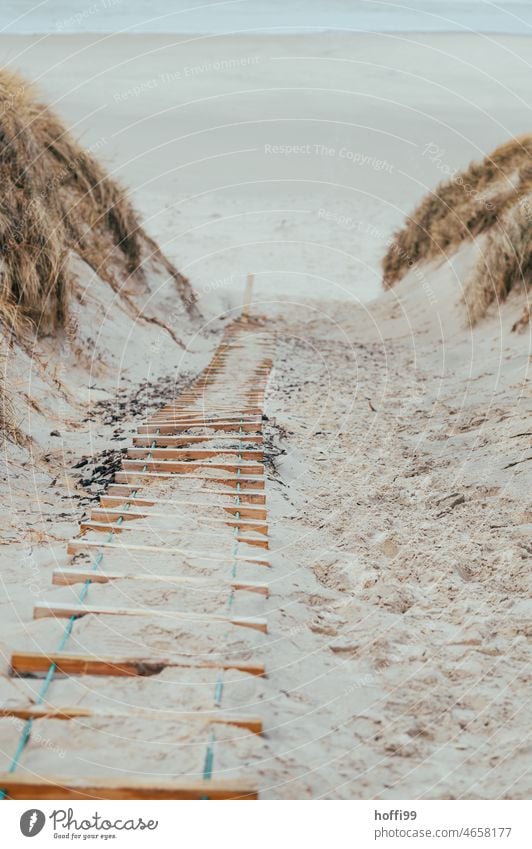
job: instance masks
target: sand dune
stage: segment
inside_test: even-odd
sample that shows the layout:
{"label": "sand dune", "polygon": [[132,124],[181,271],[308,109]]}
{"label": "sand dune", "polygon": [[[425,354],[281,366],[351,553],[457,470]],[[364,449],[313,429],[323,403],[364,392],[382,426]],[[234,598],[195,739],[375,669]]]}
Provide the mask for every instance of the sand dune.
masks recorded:
{"label": "sand dune", "polygon": [[[529,795],[526,696],[529,627],[530,473],[529,324],[513,332],[526,300],[516,290],[471,328],[463,302],[463,288],[480,248],[470,243],[428,265],[414,267],[392,290],[382,293],[380,264],[393,233],[429,189],[513,136],[529,131],[529,80],[523,69],[530,40],[518,37],[483,36],[321,36],[1,36],[4,61],[33,79],[72,132],[128,189],[146,229],[194,287],[203,316],[192,319],[154,271],[137,304],[169,324],[185,346],[136,311],[79,261],[73,265],[79,288],[72,302],[75,332],[6,348],[5,378],[25,445],[4,444],[3,586],[0,696],[3,703],[34,699],[39,682],[9,676],[11,650],[55,644],[61,628],[51,619],[32,620],[33,605],[44,598],[69,601],[72,588],[51,586],[52,569],[69,565],[65,542],[78,532],[79,519],[108,485],[138,425],[175,397],[207,363],[223,328],[240,309],[246,274],[255,274],[255,306],[275,340],[274,368],[267,395],[265,435],[271,555],[268,640],[254,632],[232,634],[231,650],[248,659],[259,649],[270,674],[260,680],[235,671],[227,707],[262,713],[268,733],[261,739],[228,727],[215,764],[215,775],[235,776],[245,763],[266,798],[524,798]],[[137,773],[201,772],[207,736],[192,736],[175,721],[157,727],[141,716],[93,719],[83,726],[42,719],[24,754],[23,768],[45,773],[62,767],[65,750],[74,750],[73,771],[111,773],[119,762]],[[186,673],[167,668],[157,676],[113,684],[94,675],[55,681],[49,697],[56,706],[66,699],[94,708],[159,704],[161,709],[202,710],[216,681],[208,669]],[[218,651],[222,625],[168,624],[88,616],[76,623],[75,646],[97,650]],[[153,488],[159,498],[191,498],[199,509],[217,499],[221,485],[178,481]],[[90,588],[90,599],[107,605],[135,600],[135,589],[127,582]],[[0,771],[8,768],[21,727],[21,720],[0,719]],[[183,590],[141,583],[143,600],[173,609],[183,604]],[[117,568],[175,570],[175,559],[137,555],[116,557]],[[184,507],[172,525],[178,535],[196,514]],[[195,610],[212,611],[220,596],[194,597]],[[239,613],[255,615],[257,598],[239,599]],[[233,540],[228,526],[215,539],[224,552]],[[261,580],[264,567],[253,566],[251,580]],[[192,564],[179,565],[191,577]]]}

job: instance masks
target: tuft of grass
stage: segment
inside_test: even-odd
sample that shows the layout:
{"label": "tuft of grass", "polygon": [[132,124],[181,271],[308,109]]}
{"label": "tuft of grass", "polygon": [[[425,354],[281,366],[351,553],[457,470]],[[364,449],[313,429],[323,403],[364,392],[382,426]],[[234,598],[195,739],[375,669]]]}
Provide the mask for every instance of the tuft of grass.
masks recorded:
{"label": "tuft of grass", "polygon": [[94,157],[80,146],[53,112],[39,101],[30,85],[17,75],[0,69],[0,321],[17,335],[29,324],[43,333],[65,325],[74,279],[70,261],[72,254],[76,254],[123,297],[128,297],[120,291],[129,277],[144,283],[144,272],[150,263],[161,266],[173,279],[179,296],[192,313],[196,307],[191,285],[177,270],[143,229],[125,191],[118,182],[110,177]]}
{"label": "tuft of grass", "polygon": [[471,321],[474,323],[483,316],[491,303],[504,301],[511,290],[521,289],[526,298],[528,289],[532,281],[532,193],[513,205],[506,211],[488,233],[479,258],[466,284],[465,299]]}
{"label": "tuft of grass", "polygon": [[[18,426],[16,422],[13,409],[8,395],[5,388],[4,374],[0,372],[0,446],[5,440],[18,445],[23,445],[27,443],[27,439]],[[0,360],[3,372],[4,367],[4,357],[2,353]]]}
{"label": "tuft of grass", "polygon": [[414,264],[449,256],[465,240],[475,240],[482,234],[487,234],[478,261],[466,285],[465,298],[471,320],[477,321],[495,299],[503,300],[514,286],[522,285],[525,289],[530,286],[532,269],[531,235],[532,223],[532,135],[527,135],[504,143],[481,162],[471,164],[467,169],[442,183],[422,200],[401,230],[395,233],[382,263],[384,287],[391,287],[402,278]]}

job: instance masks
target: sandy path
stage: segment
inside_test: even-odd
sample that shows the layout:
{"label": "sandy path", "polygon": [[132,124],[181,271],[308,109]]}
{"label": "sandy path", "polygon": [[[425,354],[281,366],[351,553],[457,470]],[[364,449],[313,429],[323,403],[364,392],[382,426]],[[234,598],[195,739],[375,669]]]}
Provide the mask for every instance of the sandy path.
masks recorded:
{"label": "sandy path", "polygon": [[[203,366],[219,334],[218,314],[239,303],[248,271],[254,269],[258,298],[277,332],[276,366],[267,406],[268,500],[272,549],[268,642],[254,632],[236,633],[226,648],[245,659],[259,651],[270,673],[263,681],[232,672],[226,706],[263,714],[267,734],[250,740],[229,729],[230,744],[219,747],[215,768],[232,776],[244,767],[258,778],[264,798],[524,797],[530,794],[527,702],[530,614],[525,568],[530,556],[530,410],[526,387],[531,339],[510,331],[523,306],[511,303],[468,332],[458,300],[467,260],[427,270],[379,304],[363,305],[380,287],[379,259],[389,236],[420,197],[449,171],[529,128],[529,38],[509,37],[462,35],[324,36],[180,37],[4,36],[0,40],[6,63],[29,75],[81,139],[130,187],[149,229],[192,280],[208,319],[204,329],[193,328],[186,356],[152,326],[134,323],[110,292],[92,280],[73,348],[58,359],[54,340],[46,340],[32,363],[23,351],[9,362],[8,379],[24,393],[31,373],[31,407],[23,394],[17,416],[35,444],[33,457],[9,447],[3,523],[0,696],[3,702],[34,697],[39,683],[9,676],[11,649],[56,644],[60,625],[49,620],[32,621],[33,604],[50,592],[52,569],[69,566],[65,543],[75,533],[83,511],[108,483],[135,428],[149,412],[172,399]],[[173,771],[201,771],[208,733],[193,745],[179,723],[162,728],[105,719],[80,733],[78,769]],[[199,710],[213,694],[216,673],[168,670],[121,690],[90,679],[58,683],[53,698],[108,708],[132,704]],[[142,620],[121,633],[113,616],[102,627],[90,616],[79,623],[77,646],[157,652],[212,650],[224,634],[218,625],[196,629]],[[27,762],[37,770],[62,769],[70,740],[67,723],[45,722],[32,738]],[[116,568],[198,575],[197,560],[125,551],[113,554]],[[193,501],[198,508],[223,500],[223,484],[192,480],[153,485],[158,497]],[[183,593],[125,581],[123,589],[95,587],[95,598],[115,603],[141,592],[147,602],[178,607]],[[5,769],[21,729],[20,721],[0,720],[0,761]],[[194,519],[195,511],[179,507],[174,527]],[[264,567],[247,565],[249,579],[264,580]],[[183,316],[164,307],[179,328]],[[164,752],[162,743],[172,735],[176,746]],[[201,601],[207,611],[218,601],[215,596]],[[221,73],[211,65],[218,60],[230,63]],[[70,590],[56,587],[57,598],[68,599]],[[248,613],[257,599],[241,600]],[[437,156],[424,155],[437,142]],[[91,328],[99,328],[96,350]]]}
{"label": "sandy path", "polygon": [[[530,723],[530,708],[524,697],[530,662],[529,570],[531,513],[522,494],[531,477],[524,464],[510,465],[526,455],[526,423],[530,410],[517,364],[526,362],[528,340],[505,333],[504,343],[516,365],[515,372],[500,370],[498,321],[479,329],[472,363],[458,357],[465,344],[462,331],[444,345],[449,361],[434,380],[443,347],[421,328],[395,339],[378,338],[394,309],[390,299],[357,316],[342,304],[300,305],[280,322],[270,412],[275,415],[281,455],[276,462],[279,484],[275,489],[272,534],[279,577],[276,622],[283,662],[271,683],[271,711],[277,722],[273,759],[264,769],[268,777],[283,774],[286,783],[271,790],[271,795],[346,798],[467,798],[526,797],[530,790],[527,775],[530,751],[524,730]],[[502,311],[504,329],[519,306]]]}
{"label": "sandy path", "polygon": [[[265,596],[245,584],[268,567],[266,527],[248,527],[249,521],[225,514],[220,505],[239,507],[245,493],[245,482],[228,487],[222,482],[236,475],[225,471],[222,464],[232,462],[244,482],[253,465],[258,492],[264,493],[263,462],[248,463],[244,448],[248,434],[242,429],[231,432],[237,444],[231,451],[225,444],[228,434],[209,429],[209,419],[254,422],[253,432],[262,435],[261,404],[271,362],[269,338],[247,324],[240,332],[231,326],[204,377],[146,421],[155,438],[140,460],[131,491],[137,496],[164,496],[170,504],[160,513],[149,506],[135,519],[127,501],[109,516],[104,509],[92,510],[76,538],[71,564],[90,575],[64,586],[50,585],[34,609],[34,619],[12,634],[14,651],[63,652],[99,658],[135,657],[168,667],[144,679],[77,674],[66,677],[45,658],[46,681],[13,677],[1,683],[3,707],[30,709],[34,704],[47,709],[88,710],[83,716],[63,721],[46,717],[25,722],[13,714],[0,720],[2,766],[25,778],[36,775],[129,780],[156,776],[166,779],[254,778],[244,772],[248,761],[262,749],[255,734],[231,721],[223,723],[221,714],[256,715],[258,681],[253,675],[243,673],[237,663],[250,660],[259,662],[266,631]],[[198,485],[213,488],[208,507],[194,500],[197,490],[187,485],[187,473],[170,474],[164,465],[173,461],[159,456],[155,443],[161,421],[204,418],[211,451],[193,469]],[[166,476],[150,485],[142,475],[156,473],[153,464]],[[17,742],[29,730],[28,742],[12,761]],[[190,503],[173,510],[172,500],[186,494]],[[8,776],[3,776],[4,786],[11,792]],[[194,456],[196,448],[178,449]],[[111,581],[98,580],[113,572]],[[127,763],[118,753],[127,750]],[[208,723],[213,712],[218,721]],[[171,580],[179,576],[186,584]],[[187,433],[185,424],[177,432]]]}
{"label": "sandy path", "polygon": [[[269,581],[270,599],[237,592],[233,615],[256,617],[267,611],[269,635],[214,623],[173,622],[160,619],[89,615],[76,623],[73,650],[157,656],[225,652],[242,660],[261,659],[269,672],[263,680],[234,671],[225,675],[223,708],[263,717],[266,731],[262,739],[226,725],[215,741],[214,776],[223,778],[254,777],[264,798],[468,798],[525,797],[530,789],[525,775],[530,754],[523,733],[530,711],[523,697],[528,665],[526,564],[531,516],[522,497],[528,478],[522,459],[525,412],[520,365],[528,342],[517,334],[503,337],[516,368],[500,371],[500,328],[489,321],[475,337],[474,356],[464,357],[464,332],[451,333],[445,345],[447,361],[434,384],[443,349],[416,296],[409,304],[408,280],[400,303],[391,297],[357,313],[340,302],[301,304],[269,319],[275,338],[274,372],[269,384],[264,437],[272,569],[250,564],[238,567],[248,580]],[[42,719],[24,755],[24,770],[62,773],[68,755],[69,770],[77,774],[121,774],[119,752],[128,751],[127,773],[154,775],[200,774],[210,736],[209,726],[191,728],[163,712],[211,710],[217,679],[216,671],[167,669],[155,677],[126,681],[86,677],[57,681],[49,698],[52,705],[74,704],[96,710],[102,716],[77,723],[74,735],[68,723]],[[213,577],[212,567],[192,556],[128,552],[126,537],[136,544],[167,540],[174,533],[180,545],[199,545],[205,531],[221,556],[230,556],[234,538],[232,527],[208,524],[219,503],[228,503],[224,485],[213,483],[206,468],[204,482],[178,476],[149,486],[148,493],[159,500],[188,500],[173,515],[136,520],[120,537],[125,547],[111,556],[117,570]],[[105,606],[143,606],[202,614],[219,611],[228,596],[219,586],[200,593],[155,581],[127,581],[91,586],[90,603]],[[9,638],[20,649],[56,645],[62,625],[49,619],[24,624],[25,612]],[[3,702],[33,700],[40,682],[4,678],[1,684]],[[19,720],[0,721],[4,764],[23,725]],[[148,707],[162,711],[155,727],[140,716],[114,718],[108,714]],[[48,599],[72,601],[74,587],[44,587]],[[502,316],[508,325],[520,306],[510,303]],[[262,551],[243,543],[238,553],[252,556]],[[399,304],[411,323],[394,318]],[[74,564],[82,567],[91,559],[78,555]],[[222,397],[215,385],[211,398]]]}

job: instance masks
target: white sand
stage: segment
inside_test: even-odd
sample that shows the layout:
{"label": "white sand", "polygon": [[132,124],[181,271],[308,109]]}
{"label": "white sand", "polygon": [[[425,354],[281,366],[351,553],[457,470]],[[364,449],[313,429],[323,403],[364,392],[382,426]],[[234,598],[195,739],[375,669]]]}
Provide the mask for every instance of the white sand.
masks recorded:
{"label": "white sand", "polygon": [[[204,326],[188,327],[165,286],[154,297],[153,309],[190,345],[183,353],[161,329],[134,320],[101,284],[82,276],[87,291],[76,336],[58,359],[56,340],[40,342],[33,359],[19,350],[9,356],[7,371],[23,429],[33,437],[33,454],[7,446],[9,510],[4,518],[1,700],[21,702],[36,692],[39,683],[7,676],[11,649],[56,647],[63,623],[31,618],[37,600],[71,600],[72,588],[51,587],[52,568],[68,564],[64,542],[75,534],[85,505],[73,466],[82,456],[125,445],[145,412],[109,423],[95,401],[127,398],[141,383],[171,376],[169,392],[202,367],[219,338],[218,313],[239,303],[248,271],[255,272],[257,297],[276,336],[275,370],[268,395],[268,438],[279,451],[268,487],[273,569],[246,564],[238,575],[271,583],[268,636],[247,629],[107,616],[77,621],[70,648],[163,657],[227,651],[267,663],[268,679],[227,672],[223,705],[263,716],[267,733],[261,740],[226,726],[215,754],[216,775],[257,777],[264,798],[526,797],[530,714],[526,699],[530,534],[529,410],[524,390],[531,340],[510,330],[522,306],[514,299],[469,333],[458,298],[471,252],[464,249],[452,264],[414,275],[377,303],[367,303],[379,290],[378,260],[391,233],[420,196],[452,170],[529,127],[529,40],[514,36],[270,36],[0,37],[3,59],[33,78],[72,128],[129,186],[150,230],[197,288],[205,314]],[[80,725],[42,720],[23,756],[22,768],[45,772],[167,774],[201,772],[207,739],[176,722],[101,718]],[[211,709],[217,674],[168,669],[157,676],[130,681],[90,678],[53,682],[51,704],[77,703],[106,711],[138,706],[180,710]],[[123,553],[114,555],[113,567],[212,575],[204,562]],[[154,485],[157,497],[215,502],[223,486],[179,481]],[[129,581],[90,588],[88,603],[133,605],[140,587]],[[182,610],[183,590],[142,585],[142,603]],[[22,723],[4,719],[0,723],[0,769],[9,764]],[[236,614],[261,615],[262,599],[238,593]],[[155,526],[164,535],[167,521],[141,523],[134,537],[152,539]],[[203,613],[219,602],[216,593],[187,603]],[[225,528],[216,546],[229,550],[233,531]],[[179,510],[174,527],[177,533],[190,512]]]}
{"label": "white sand", "polygon": [[[513,134],[528,131],[530,95],[528,82],[529,40],[518,37],[394,34],[378,36],[95,36],[5,37],[0,43],[9,64],[33,77],[82,139],[132,187],[137,203],[149,220],[149,226],[210,305],[225,304],[243,292],[245,274],[255,271],[260,295],[320,294],[366,300],[379,292],[377,265],[385,241],[412,208],[412,203],[453,169],[487,152]],[[439,146],[440,153],[422,154],[430,144]]]}

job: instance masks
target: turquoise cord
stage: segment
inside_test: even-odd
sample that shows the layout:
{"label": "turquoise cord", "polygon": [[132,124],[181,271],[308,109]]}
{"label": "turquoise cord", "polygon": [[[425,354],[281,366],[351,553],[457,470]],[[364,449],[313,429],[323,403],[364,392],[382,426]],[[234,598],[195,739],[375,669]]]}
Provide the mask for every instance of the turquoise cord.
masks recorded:
{"label": "turquoise cord", "polygon": [[[213,767],[214,763],[214,750],[216,742],[216,735],[212,730],[208,744],[204,761],[203,776],[204,780],[208,780],[212,778]],[[215,684],[214,705],[217,708],[221,707],[223,692],[223,671],[222,669]],[[237,561],[236,557],[238,550],[238,534],[240,529],[240,525],[236,525],[234,531],[233,560],[231,573],[232,577],[236,577]],[[241,419],[239,432],[240,442],[240,447],[237,456],[240,463],[242,462],[243,419]],[[227,608],[230,612],[234,601],[234,588],[231,588],[230,594],[227,603]],[[237,493],[235,497],[236,504],[240,506],[240,498],[239,494],[241,485],[238,480],[236,485]],[[240,513],[238,510],[235,514],[238,522],[240,519]],[[241,473],[241,466],[237,470],[237,478]],[[209,796],[203,796],[202,800],[209,800]],[[224,636],[228,635],[227,631]]]}

